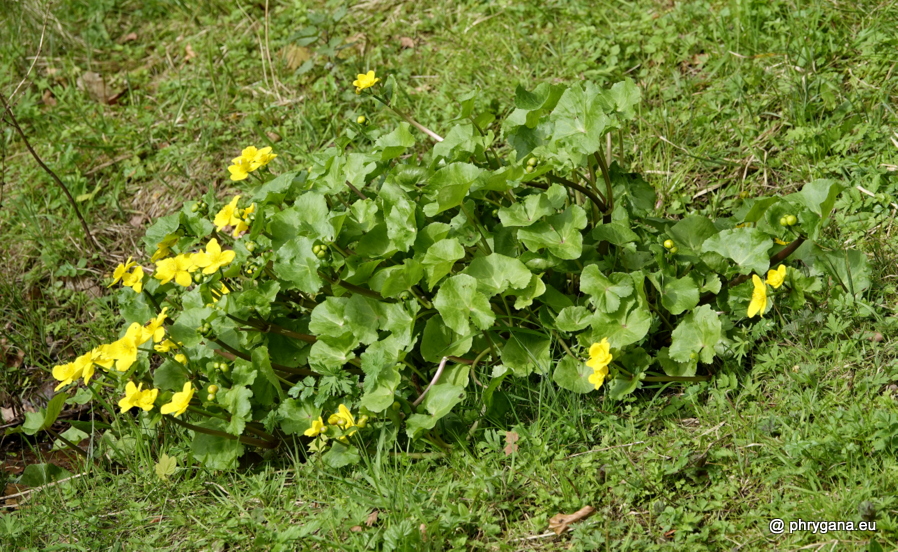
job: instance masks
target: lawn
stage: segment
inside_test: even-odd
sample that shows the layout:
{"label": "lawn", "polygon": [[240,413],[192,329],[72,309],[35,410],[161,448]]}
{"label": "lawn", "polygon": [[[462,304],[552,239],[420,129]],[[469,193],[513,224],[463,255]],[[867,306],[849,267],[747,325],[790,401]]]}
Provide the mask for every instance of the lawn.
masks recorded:
{"label": "lawn", "polygon": [[[746,199],[794,192],[815,179],[831,179],[845,186],[824,236],[863,252],[869,269],[867,289],[773,311],[742,346],[746,353],[704,382],[650,383],[619,401],[601,392],[582,395],[562,389],[549,377],[520,378],[502,387],[502,408],[477,421],[461,417],[449,451],[382,441],[355,465],[334,469],[307,455],[300,443],[244,456],[237,470],[211,470],[194,461],[182,428],[162,434],[123,414],[113,422],[130,434],[126,445],[91,462],[54,453],[76,477],[0,503],[0,542],[5,550],[657,550],[893,550],[898,548],[898,323],[895,313],[898,252],[892,228],[898,204],[898,76],[894,75],[898,2],[759,1],[547,2],[259,2],[132,0],[18,0],[0,14],[0,90],[36,153],[65,183],[97,244],[91,242],[58,185],[39,167],[6,116],[0,130],[0,406],[4,415],[41,407],[53,392],[52,367],[120,334],[117,296],[106,287],[115,266],[132,256],[147,263],[142,236],[155,221],[210,193],[223,202],[251,185],[230,180],[227,167],[246,145],[274,148],[273,174],[308,168],[345,135],[378,126],[391,131],[402,119],[355,94],[352,79],[372,68],[402,84],[395,101],[425,126],[445,136],[468,99],[487,124],[512,112],[516,87],[589,81],[603,87],[631,78],[643,93],[634,118],[609,144],[610,157],[624,170],[641,174],[657,193],[653,216],[675,220],[696,212],[715,218],[732,212]],[[25,459],[40,463],[53,438],[2,437],[0,482],[14,484]],[[876,522],[876,531],[788,530],[798,521]],[[549,530],[550,518],[590,506],[596,511],[560,536]],[[784,534],[770,531],[773,519],[785,520]],[[12,430],[23,422],[20,415],[0,422]],[[430,147],[419,133],[413,156]],[[82,446],[99,446],[99,432]]]}

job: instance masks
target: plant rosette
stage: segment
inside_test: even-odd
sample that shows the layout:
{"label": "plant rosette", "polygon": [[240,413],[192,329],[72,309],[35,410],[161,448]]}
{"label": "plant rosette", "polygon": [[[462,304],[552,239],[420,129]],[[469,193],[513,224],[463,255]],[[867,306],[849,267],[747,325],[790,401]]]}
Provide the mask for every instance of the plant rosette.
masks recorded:
{"label": "plant rosette", "polygon": [[[827,278],[858,295],[870,284],[864,256],[838,249],[821,234],[843,185],[820,179],[787,196],[745,198],[734,213],[713,218],[696,213],[676,220],[656,211],[656,192],[644,179],[603,158],[607,133],[627,130],[641,91],[629,80],[602,90],[591,82],[517,89],[511,115],[496,124],[476,115],[476,94],[461,97],[461,119],[441,137],[391,105],[392,92],[400,85],[390,76],[383,83],[370,71],[353,82],[361,101],[377,101],[403,121],[365,148],[347,138],[314,156],[308,169],[261,176],[255,171],[276,157],[269,148],[245,148],[229,169],[233,179],[255,178],[259,184],[222,204],[211,194],[154,223],[144,238],[149,263],[142,267],[129,260],[114,272],[124,326],[122,337],[52,371],[63,388],[81,380],[100,396],[99,381],[116,389],[122,410],[138,412],[150,425],[166,420],[192,430],[192,456],[214,470],[233,467],[248,447],[274,448],[288,439],[299,439],[326,464],[337,467],[359,461],[361,448],[376,446],[379,436],[413,446],[445,448],[443,425],[449,413],[466,411],[476,420],[508,378],[542,377],[576,393],[600,392],[618,400],[648,385],[706,380],[727,364],[744,359],[757,322],[827,296]],[[782,220],[795,236],[784,242]],[[487,391],[471,392],[478,383]]]}

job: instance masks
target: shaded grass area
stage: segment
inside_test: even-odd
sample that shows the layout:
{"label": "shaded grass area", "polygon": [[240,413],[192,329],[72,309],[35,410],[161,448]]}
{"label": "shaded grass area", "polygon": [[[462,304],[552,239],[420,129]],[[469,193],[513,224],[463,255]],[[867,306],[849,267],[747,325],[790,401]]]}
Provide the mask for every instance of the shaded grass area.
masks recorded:
{"label": "shaded grass area", "polygon": [[[21,366],[0,359],[0,388],[12,397],[39,388],[42,371],[117,332],[113,306],[103,294],[103,273],[140,249],[135,245],[148,223],[209,189],[228,194],[227,163],[247,144],[276,148],[275,172],[300,166],[364,115],[375,125],[391,128],[390,115],[360,101],[349,84],[358,72],[374,69],[404,85],[399,102],[439,133],[458,114],[457,96],[478,88],[476,112],[508,113],[515,86],[586,79],[605,84],[632,77],[645,93],[636,124],[612,143],[615,160],[646,176],[659,193],[659,210],[675,216],[694,209],[724,213],[744,195],[786,193],[814,178],[829,177],[877,193],[895,193],[890,177],[898,166],[895,61],[897,4],[760,1],[655,3],[365,2],[347,8],[340,3],[262,2],[240,6],[217,0],[197,2],[69,0],[46,16],[39,2],[20,2],[0,16],[0,85],[7,96],[20,86],[13,109],[40,154],[68,185],[104,248],[98,252],[84,244],[76,217],[6,124],[0,137],[0,258],[0,309],[10,358],[24,352]],[[189,466],[162,483],[152,470],[160,453],[186,459],[176,439],[142,441],[124,474],[99,468],[88,476],[35,495],[27,508],[1,515],[0,537],[23,549],[57,544],[90,549],[226,550],[331,549],[655,549],[790,549],[815,543],[838,550],[866,549],[870,533],[770,535],[768,519],[859,520],[875,515],[882,549],[894,548],[898,412],[892,387],[898,378],[894,346],[895,250],[888,199],[847,193],[833,229],[871,253],[876,281],[867,298],[878,314],[843,304],[832,316],[821,310],[791,313],[762,332],[752,366],[732,366],[711,384],[645,390],[623,404],[569,394],[537,381],[507,390],[509,414],[485,424],[448,459],[414,460],[385,453],[356,469],[336,472],[310,463],[280,461],[234,474],[209,473]],[[548,517],[588,504],[599,511],[567,537],[520,540],[545,533]],[[520,434],[519,451],[505,455],[505,431]],[[870,210],[879,204],[877,217],[852,218],[852,210]],[[865,331],[885,334],[883,342],[864,341]],[[369,529],[364,522],[375,509],[379,519]]]}

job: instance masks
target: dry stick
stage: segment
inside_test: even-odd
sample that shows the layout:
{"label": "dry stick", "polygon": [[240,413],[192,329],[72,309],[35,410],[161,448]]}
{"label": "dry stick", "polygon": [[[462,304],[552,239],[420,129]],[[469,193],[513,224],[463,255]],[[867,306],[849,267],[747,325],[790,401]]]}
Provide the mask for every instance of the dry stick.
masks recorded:
{"label": "dry stick", "polygon": [[423,400],[426,395],[430,389],[434,386],[441,376],[446,364],[449,359],[448,357],[443,357],[441,362],[435,375],[429,384],[424,390],[418,398],[412,404],[413,407],[417,407]]}
{"label": "dry stick", "polygon": [[13,494],[0,497],[0,501],[2,501],[28,495],[41,490],[66,482],[70,480],[79,478],[87,475],[87,472],[78,474],[66,478],[51,482],[46,484]]}
{"label": "dry stick", "polygon": [[97,251],[102,248],[90,232],[85,220],[80,212],[74,199],[65,185],[60,179],[41,159],[33,148],[15,117],[5,96],[0,91],[0,99],[9,118],[8,124],[14,127],[23,141],[30,153],[43,170],[48,173],[57,184],[64,192],[77,216],[79,219],[86,236]]}
{"label": "dry stick", "polygon": [[20,82],[10,96],[10,101],[14,101],[15,97],[20,89],[24,84],[33,70],[40,56],[44,40],[46,27],[49,14],[49,9],[45,15],[42,27],[40,39],[37,51],[31,64],[23,79]]}

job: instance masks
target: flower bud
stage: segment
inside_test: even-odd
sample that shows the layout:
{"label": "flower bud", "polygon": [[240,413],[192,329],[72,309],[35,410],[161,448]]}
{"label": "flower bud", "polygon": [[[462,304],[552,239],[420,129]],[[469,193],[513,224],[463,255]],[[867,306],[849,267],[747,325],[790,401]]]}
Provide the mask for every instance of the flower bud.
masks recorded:
{"label": "flower bud", "polygon": [[366,120],[365,116],[361,115],[357,118],[357,122],[360,126],[361,125],[365,124],[367,120]]}
{"label": "flower bud", "polygon": [[672,249],[675,245],[673,241],[674,240],[668,239],[663,242],[663,247],[667,249]]}

